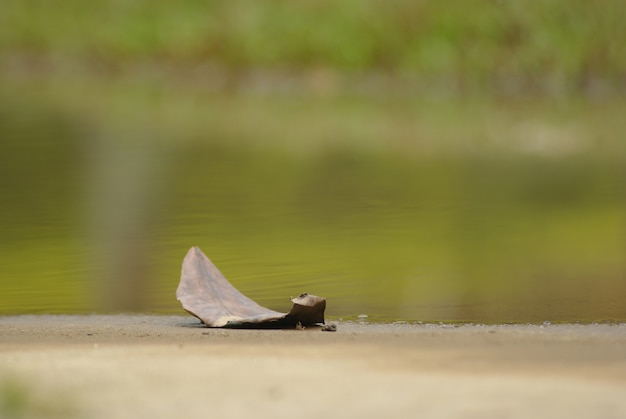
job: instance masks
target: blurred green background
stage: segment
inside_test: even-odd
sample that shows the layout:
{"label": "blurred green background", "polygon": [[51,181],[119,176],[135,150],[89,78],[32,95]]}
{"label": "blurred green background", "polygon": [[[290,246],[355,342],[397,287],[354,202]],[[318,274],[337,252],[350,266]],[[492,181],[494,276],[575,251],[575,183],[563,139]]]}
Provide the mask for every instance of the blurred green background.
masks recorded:
{"label": "blurred green background", "polygon": [[328,297],[327,315],[345,318],[366,314],[373,320],[509,322],[626,321],[626,43],[626,5],[623,1],[541,0],[471,0],[446,2],[401,0],[231,1],[3,0],[0,15],[0,313],[181,312],[174,295],[183,257],[190,246],[198,245],[237,288],[261,304],[280,311],[289,309],[288,297],[306,292]]}

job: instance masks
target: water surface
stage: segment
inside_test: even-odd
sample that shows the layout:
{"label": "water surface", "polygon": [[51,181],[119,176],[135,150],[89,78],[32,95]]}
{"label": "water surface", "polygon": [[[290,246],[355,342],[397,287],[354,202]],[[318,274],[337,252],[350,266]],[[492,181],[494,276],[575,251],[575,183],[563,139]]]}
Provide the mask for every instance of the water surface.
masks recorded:
{"label": "water surface", "polygon": [[[305,292],[328,297],[327,315],[351,319],[364,313],[371,320],[516,322],[626,320],[626,298],[623,158],[598,147],[578,150],[576,134],[568,141],[568,130],[555,132],[525,126],[521,147],[510,153],[492,145],[479,150],[463,146],[463,130],[444,131],[412,131],[375,114],[390,115],[386,107],[331,104],[342,116],[332,120],[321,109],[294,111],[300,102],[278,105],[285,112],[267,111],[269,115],[302,119],[285,127],[294,142],[308,136],[309,146],[298,147],[284,139],[270,146],[245,140],[257,128],[260,137],[273,135],[272,125],[256,124],[264,114],[250,114],[249,102],[241,101],[242,111],[226,100],[206,109],[217,113],[220,103],[233,107],[221,116],[241,122],[200,130],[167,132],[148,126],[104,126],[45,108],[0,109],[0,126],[4,138],[0,146],[1,314],[115,311],[181,312],[174,295],[183,258],[190,246],[198,245],[237,288],[263,305],[286,312],[290,297]],[[450,146],[446,152],[412,151],[390,145],[396,136],[427,149],[438,142],[439,136],[461,137],[458,147]],[[413,116],[413,107],[399,104],[393,114]],[[373,137],[386,147],[372,147],[368,141]],[[600,131],[612,141],[612,131]]]}

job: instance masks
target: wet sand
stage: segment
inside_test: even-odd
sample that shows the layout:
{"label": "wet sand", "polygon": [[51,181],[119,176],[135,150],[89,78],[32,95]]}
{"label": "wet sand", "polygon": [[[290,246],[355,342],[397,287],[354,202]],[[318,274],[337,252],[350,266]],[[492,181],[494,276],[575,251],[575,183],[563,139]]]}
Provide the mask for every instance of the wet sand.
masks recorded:
{"label": "wet sand", "polygon": [[[626,417],[626,325],[441,325],[375,324],[339,322],[337,332],[321,332],[319,328],[300,330],[232,330],[203,328],[192,316],[98,315],[90,316],[0,316],[0,418],[13,408],[25,413],[24,417],[153,418],[187,417],[254,418],[386,417],[471,418],[622,418]],[[13,393],[20,395],[16,408]]]}

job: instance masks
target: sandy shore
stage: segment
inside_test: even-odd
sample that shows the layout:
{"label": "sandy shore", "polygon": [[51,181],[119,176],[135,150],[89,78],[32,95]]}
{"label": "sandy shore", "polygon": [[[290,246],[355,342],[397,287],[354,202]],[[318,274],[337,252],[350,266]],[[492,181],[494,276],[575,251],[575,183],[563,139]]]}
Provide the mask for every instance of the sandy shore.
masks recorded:
{"label": "sandy shore", "polygon": [[390,324],[384,325],[339,322],[337,332],[322,332],[316,328],[301,330],[227,330],[202,328],[192,316],[0,316],[0,417],[172,418],[242,417],[285,418],[355,417],[362,418],[398,417],[459,418],[626,418],[626,325],[469,325],[463,326]]}

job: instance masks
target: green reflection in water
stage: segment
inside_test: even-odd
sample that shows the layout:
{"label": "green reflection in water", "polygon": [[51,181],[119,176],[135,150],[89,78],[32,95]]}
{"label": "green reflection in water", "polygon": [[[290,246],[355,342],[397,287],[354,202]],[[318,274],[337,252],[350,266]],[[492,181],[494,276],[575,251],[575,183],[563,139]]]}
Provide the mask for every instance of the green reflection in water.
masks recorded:
{"label": "green reflection in water", "polygon": [[[185,132],[186,141],[175,138],[158,139],[148,127],[141,130],[87,128],[45,111],[29,113],[2,109],[0,126],[8,139],[1,144],[2,250],[0,313],[119,311],[181,312],[174,295],[183,256],[191,245],[198,245],[242,292],[272,309],[287,310],[289,297],[306,291],[329,298],[328,315],[349,318],[365,312],[371,319],[502,322],[626,320],[624,253],[624,165],[619,157],[602,152],[576,153],[559,158],[543,153],[480,152],[410,153],[361,147],[351,141],[330,143],[313,152],[293,153],[290,148],[249,146],[232,132]],[[333,135],[342,136],[346,128],[339,125]],[[259,136],[272,130],[262,126]]]}

